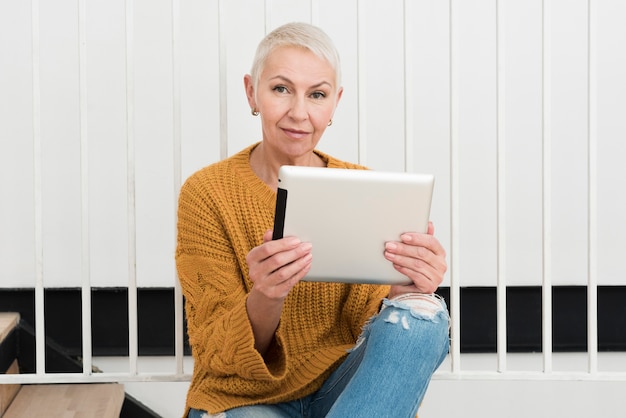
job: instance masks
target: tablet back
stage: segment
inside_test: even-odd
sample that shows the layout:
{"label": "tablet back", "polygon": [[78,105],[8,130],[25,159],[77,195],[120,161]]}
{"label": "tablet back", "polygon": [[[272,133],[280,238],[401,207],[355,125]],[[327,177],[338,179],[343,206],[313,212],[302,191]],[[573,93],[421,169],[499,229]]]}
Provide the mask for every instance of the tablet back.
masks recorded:
{"label": "tablet back", "polygon": [[303,280],[352,283],[401,284],[410,283],[409,279],[395,270],[392,265],[383,255],[385,241],[399,241],[402,232],[427,232],[434,181],[434,176],[426,174],[383,172],[368,170],[283,166],[279,170],[278,188],[274,230],[274,239],[292,235],[313,244],[311,270]]}

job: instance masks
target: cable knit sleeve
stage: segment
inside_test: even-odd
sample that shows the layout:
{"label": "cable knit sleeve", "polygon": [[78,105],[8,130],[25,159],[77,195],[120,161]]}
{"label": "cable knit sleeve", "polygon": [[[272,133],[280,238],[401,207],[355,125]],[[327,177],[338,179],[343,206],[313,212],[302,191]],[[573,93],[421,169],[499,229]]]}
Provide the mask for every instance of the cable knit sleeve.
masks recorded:
{"label": "cable knit sleeve", "polygon": [[178,237],[176,257],[177,269],[185,300],[189,340],[196,360],[207,373],[216,377],[237,375],[244,378],[264,381],[282,378],[285,372],[284,356],[274,353],[271,364],[266,364],[262,357],[254,348],[254,339],[246,308],[247,291],[239,260],[221,220],[222,215],[212,202],[204,183],[192,178],[185,183],[180,192],[178,218]]}

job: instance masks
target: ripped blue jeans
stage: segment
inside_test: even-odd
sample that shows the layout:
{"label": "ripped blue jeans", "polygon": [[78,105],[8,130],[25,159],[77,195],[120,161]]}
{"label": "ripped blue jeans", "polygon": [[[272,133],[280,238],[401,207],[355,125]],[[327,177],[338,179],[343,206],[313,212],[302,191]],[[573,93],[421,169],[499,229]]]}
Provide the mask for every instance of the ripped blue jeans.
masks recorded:
{"label": "ripped blue jeans", "polygon": [[214,415],[192,409],[188,418],[322,418],[376,417],[403,418],[415,417],[425,394],[432,375],[447,355],[449,347],[449,316],[445,302],[436,295],[408,294],[399,296],[391,300],[385,299],[380,313],[371,318],[345,361],[338,367],[317,392],[303,398],[278,404],[249,406],[236,408]]}

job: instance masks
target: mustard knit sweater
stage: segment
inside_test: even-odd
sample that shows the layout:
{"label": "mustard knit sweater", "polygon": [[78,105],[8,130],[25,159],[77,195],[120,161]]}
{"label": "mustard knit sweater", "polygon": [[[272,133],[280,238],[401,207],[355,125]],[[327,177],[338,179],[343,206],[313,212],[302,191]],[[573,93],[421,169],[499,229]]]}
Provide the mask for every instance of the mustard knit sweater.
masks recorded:
{"label": "mustard knit sweater", "polygon": [[[254,340],[246,309],[246,299],[251,287],[245,257],[250,250],[262,243],[262,235],[273,227],[276,193],[255,175],[249,164],[250,153],[256,144],[227,159],[204,168],[191,176],[182,187],[179,200],[176,261],[179,278],[185,298],[189,340],[194,355],[194,371],[187,397],[185,417],[190,407],[215,413],[239,406],[287,401],[305,396],[319,389],[325,380],[347,355],[346,351],[354,345],[363,325],[378,309],[390,289],[386,286],[301,282],[294,287],[286,299],[274,343],[265,359],[254,348]],[[360,169],[364,167],[340,161],[318,151],[329,167]]]}

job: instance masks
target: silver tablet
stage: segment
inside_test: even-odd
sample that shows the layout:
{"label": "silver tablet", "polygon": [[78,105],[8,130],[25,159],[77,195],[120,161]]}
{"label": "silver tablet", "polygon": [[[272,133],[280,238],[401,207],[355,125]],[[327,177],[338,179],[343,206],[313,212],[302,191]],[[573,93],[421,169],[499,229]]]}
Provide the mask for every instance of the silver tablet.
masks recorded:
{"label": "silver tablet", "polygon": [[402,232],[427,232],[435,176],[428,174],[402,173],[344,169],[289,166],[282,166],[279,171],[277,197],[273,238],[278,239],[284,236],[295,236],[302,240],[313,244],[312,254],[313,258],[311,270],[303,280],[312,281],[382,284],[408,284],[410,280],[395,270],[392,265],[383,255],[385,241],[399,241]]}

